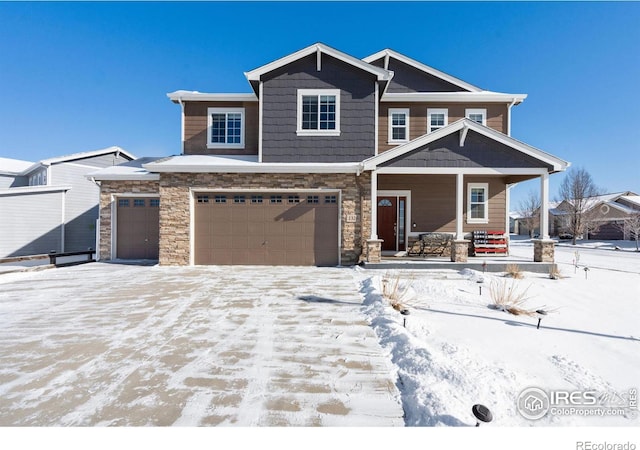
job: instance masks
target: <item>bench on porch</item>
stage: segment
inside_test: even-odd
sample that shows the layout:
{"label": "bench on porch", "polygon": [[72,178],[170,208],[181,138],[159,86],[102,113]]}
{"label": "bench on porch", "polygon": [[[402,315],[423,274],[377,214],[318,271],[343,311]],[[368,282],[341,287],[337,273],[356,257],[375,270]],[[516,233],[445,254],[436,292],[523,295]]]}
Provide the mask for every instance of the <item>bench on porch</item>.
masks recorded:
{"label": "bench on porch", "polygon": [[417,239],[414,237],[409,237],[409,244],[407,254],[410,256],[423,256],[428,255],[447,256],[450,249],[453,238],[451,234],[448,233],[432,232],[421,233]]}

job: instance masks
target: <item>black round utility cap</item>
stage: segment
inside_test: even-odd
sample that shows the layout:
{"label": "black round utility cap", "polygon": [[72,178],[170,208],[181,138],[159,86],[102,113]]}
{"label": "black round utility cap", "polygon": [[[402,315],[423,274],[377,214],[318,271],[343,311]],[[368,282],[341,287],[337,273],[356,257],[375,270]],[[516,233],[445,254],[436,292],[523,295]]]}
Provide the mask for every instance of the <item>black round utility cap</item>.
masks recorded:
{"label": "black round utility cap", "polygon": [[410,311],[407,309],[403,309],[399,312],[403,315],[410,315]]}
{"label": "black round utility cap", "polygon": [[545,310],[539,309],[540,310],[536,310],[536,314],[537,313],[541,315],[547,315],[547,312]]}
{"label": "black round utility cap", "polygon": [[472,406],[472,411],[474,415],[478,420],[486,423],[491,422],[493,418],[490,410],[485,406],[480,404],[476,404]]}

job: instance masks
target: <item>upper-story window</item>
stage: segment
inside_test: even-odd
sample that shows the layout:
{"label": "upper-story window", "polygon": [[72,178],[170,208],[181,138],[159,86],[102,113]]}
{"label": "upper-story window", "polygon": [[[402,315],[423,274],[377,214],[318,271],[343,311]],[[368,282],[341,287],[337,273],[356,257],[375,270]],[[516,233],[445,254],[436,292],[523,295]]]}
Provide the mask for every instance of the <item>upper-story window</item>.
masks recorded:
{"label": "upper-story window", "polygon": [[465,117],[469,119],[482,125],[486,126],[486,109],[466,109],[465,112]]}
{"label": "upper-story window", "polygon": [[440,108],[437,109],[433,108],[427,108],[427,115],[428,133],[435,131],[448,125],[448,110]]}
{"label": "upper-story window", "polygon": [[297,94],[297,134],[305,136],[340,136],[340,91],[336,89],[298,89]]}
{"label": "upper-story window", "polygon": [[488,183],[468,183],[468,194],[467,223],[488,223]]}
{"label": "upper-story window", "polygon": [[244,108],[216,108],[212,107],[208,109],[208,117],[207,148],[244,148],[244,140],[245,112]]}
{"label": "upper-story window", "polygon": [[38,186],[47,185],[47,170],[45,169],[37,172],[30,176],[29,177],[29,186]]}
{"label": "upper-story window", "polygon": [[409,141],[409,108],[390,108],[388,113],[389,119],[389,124],[388,143],[404,143]]}

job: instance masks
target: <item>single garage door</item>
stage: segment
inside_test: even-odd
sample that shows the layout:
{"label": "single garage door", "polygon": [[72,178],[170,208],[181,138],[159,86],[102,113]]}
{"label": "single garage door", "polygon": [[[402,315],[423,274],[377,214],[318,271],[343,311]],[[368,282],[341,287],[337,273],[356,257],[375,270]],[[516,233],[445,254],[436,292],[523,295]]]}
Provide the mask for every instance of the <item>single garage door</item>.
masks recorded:
{"label": "single garage door", "polygon": [[195,193],[195,222],[194,263],[198,265],[214,264],[219,265],[302,265],[333,266],[338,264],[338,211],[339,195],[335,193],[306,193],[302,192],[282,193]]}
{"label": "single garage door", "polygon": [[117,238],[116,259],[158,259],[159,253],[159,198],[124,198],[117,199]]}

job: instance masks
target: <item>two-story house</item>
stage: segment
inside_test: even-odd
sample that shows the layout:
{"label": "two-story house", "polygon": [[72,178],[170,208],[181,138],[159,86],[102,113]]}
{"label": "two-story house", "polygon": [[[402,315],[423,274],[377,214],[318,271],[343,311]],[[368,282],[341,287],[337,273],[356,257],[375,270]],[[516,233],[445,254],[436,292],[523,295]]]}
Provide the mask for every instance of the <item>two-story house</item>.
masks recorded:
{"label": "two-story house", "polygon": [[[508,185],[539,177],[543,207],[540,220],[547,221],[548,175],[565,170],[569,163],[511,137],[511,109],[522,102],[527,95],[486,91],[391,50],[383,50],[361,60],[323,44],[315,44],[245,73],[253,92],[238,94],[175,91],[167,96],[182,109],[182,154],[141,164],[136,167],[107,169],[91,175],[101,182],[101,258],[159,257],[160,264],[240,264],[345,265],[378,260],[382,251],[405,251],[411,238],[427,232],[450,233],[454,239],[451,260],[465,260],[470,232],[480,229],[508,230]],[[543,238],[539,246],[549,245]],[[159,223],[159,238],[154,234]]]}

